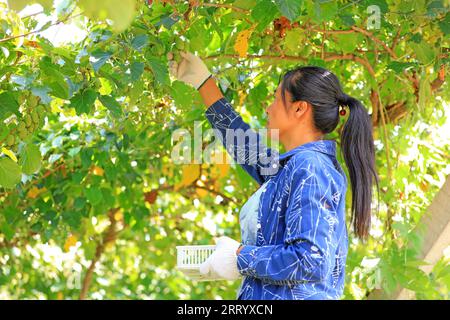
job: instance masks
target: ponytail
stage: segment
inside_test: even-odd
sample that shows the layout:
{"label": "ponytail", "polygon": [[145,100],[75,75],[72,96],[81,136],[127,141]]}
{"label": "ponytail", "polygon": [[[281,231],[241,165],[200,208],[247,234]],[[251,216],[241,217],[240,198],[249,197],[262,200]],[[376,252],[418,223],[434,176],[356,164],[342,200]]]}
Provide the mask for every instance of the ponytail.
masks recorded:
{"label": "ponytail", "polygon": [[324,68],[316,66],[302,66],[289,71],[284,75],[281,87],[283,102],[285,102],[285,91],[289,92],[293,101],[308,101],[313,107],[313,120],[315,127],[325,134],[332,132],[339,123],[339,105],[349,107],[349,117],[344,125],[341,137],[341,151],[349,171],[352,193],[351,222],[358,238],[365,240],[369,235],[371,220],[371,210],[373,178],[375,178],[378,190],[378,200],[379,196],[378,178],[375,168],[375,156],[371,118],[365,108],[360,101],[343,93],[340,83],[335,74]]}
{"label": "ponytail", "polygon": [[338,98],[339,105],[345,105],[349,107],[349,116],[343,128],[341,136],[341,149],[346,164],[348,168],[351,184],[352,194],[351,219],[356,235],[364,241],[368,238],[371,224],[371,212],[372,192],[373,178],[375,178],[379,198],[379,192],[378,177],[375,168],[375,156],[372,125],[371,118],[367,111],[360,101],[343,93]]}

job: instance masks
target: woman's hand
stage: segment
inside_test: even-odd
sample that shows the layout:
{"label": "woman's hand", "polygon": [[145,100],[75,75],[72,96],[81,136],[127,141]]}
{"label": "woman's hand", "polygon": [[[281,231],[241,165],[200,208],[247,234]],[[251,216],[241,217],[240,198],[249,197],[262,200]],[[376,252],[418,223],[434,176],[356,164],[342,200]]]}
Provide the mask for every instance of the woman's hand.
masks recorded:
{"label": "woman's hand", "polygon": [[179,63],[174,60],[169,60],[169,71],[172,76],[179,80],[191,85],[198,90],[212,75],[204,63],[201,58],[189,52],[185,52],[181,51],[179,55],[183,58]]}
{"label": "woman's hand", "polygon": [[241,244],[238,242],[226,236],[221,236],[216,242],[216,249],[200,267],[200,273],[205,274],[211,272],[216,274],[222,278],[229,280],[235,280],[242,276],[241,275],[238,270],[237,263],[237,256],[236,252]]}

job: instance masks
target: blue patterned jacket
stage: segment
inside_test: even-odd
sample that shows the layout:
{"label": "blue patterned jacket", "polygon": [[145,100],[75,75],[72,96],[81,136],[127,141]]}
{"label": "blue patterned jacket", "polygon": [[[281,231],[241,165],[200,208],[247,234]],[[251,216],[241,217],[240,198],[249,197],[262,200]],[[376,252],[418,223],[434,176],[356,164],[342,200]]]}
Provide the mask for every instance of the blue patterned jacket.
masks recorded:
{"label": "blue patterned jacket", "polygon": [[[275,299],[297,300],[312,299],[340,299],[343,293],[346,261],[348,249],[348,237],[345,219],[345,196],[347,188],[347,178],[336,158],[336,142],[331,140],[321,140],[303,144],[281,155],[275,150],[270,148],[264,143],[261,135],[251,128],[233,108],[224,96],[208,107],[205,114],[214,131],[234,160],[242,166],[260,185],[267,183],[266,190],[262,193],[259,204],[256,245],[245,245],[238,255],[237,260],[238,271],[244,276],[238,299],[266,300]],[[246,133],[246,138],[240,140],[231,134],[240,129]]]}

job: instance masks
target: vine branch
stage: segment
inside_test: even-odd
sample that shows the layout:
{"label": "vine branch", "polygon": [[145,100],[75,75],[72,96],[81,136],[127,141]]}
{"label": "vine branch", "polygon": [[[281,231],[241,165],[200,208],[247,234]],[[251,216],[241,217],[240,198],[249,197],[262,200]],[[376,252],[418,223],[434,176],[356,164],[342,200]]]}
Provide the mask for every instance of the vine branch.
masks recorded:
{"label": "vine branch", "polygon": [[95,255],[91,262],[89,267],[83,280],[82,288],[81,289],[79,299],[84,300],[86,296],[92,281],[93,274],[97,263],[100,259],[105,250],[106,245],[115,241],[118,233],[116,226],[117,222],[114,216],[121,208],[114,208],[108,211],[108,216],[110,221],[110,225],[108,229],[104,235],[102,240],[97,244]]}
{"label": "vine branch", "polygon": [[81,13],[77,14],[73,16],[71,15],[73,12],[73,11],[70,13],[65,18],[57,20],[56,22],[51,24],[47,26],[43,26],[43,27],[37,30],[31,31],[27,33],[23,34],[0,39],[0,43],[5,42],[16,39],[21,37],[25,37],[30,35],[33,34],[39,33],[46,30],[51,27],[61,23],[63,23],[69,20],[70,19],[75,18],[83,14]]}

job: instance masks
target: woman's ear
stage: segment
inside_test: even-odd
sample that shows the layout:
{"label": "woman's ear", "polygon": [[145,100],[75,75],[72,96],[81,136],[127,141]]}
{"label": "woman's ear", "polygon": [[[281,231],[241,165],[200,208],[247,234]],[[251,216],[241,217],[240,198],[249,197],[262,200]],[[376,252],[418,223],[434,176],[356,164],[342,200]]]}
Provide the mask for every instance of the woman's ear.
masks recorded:
{"label": "woman's ear", "polygon": [[299,118],[304,115],[307,110],[308,104],[307,102],[303,101],[298,101],[293,104],[294,109],[294,114],[296,118]]}

